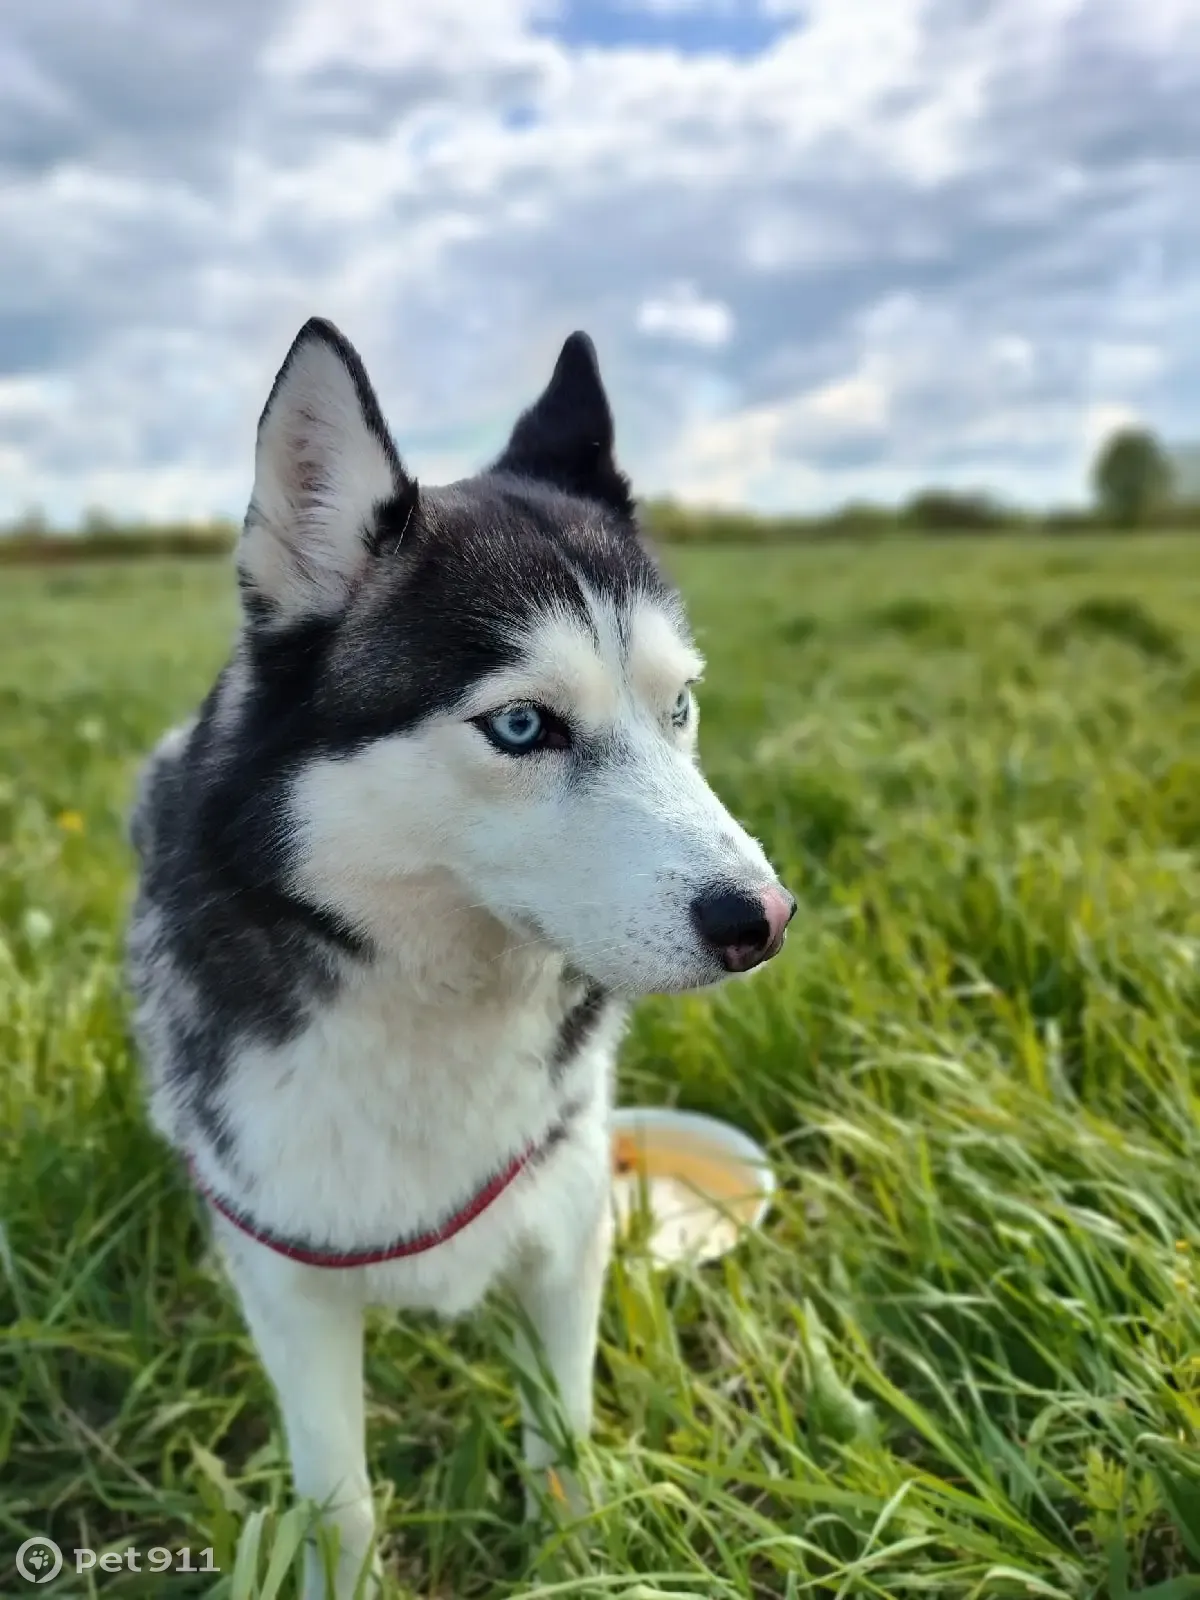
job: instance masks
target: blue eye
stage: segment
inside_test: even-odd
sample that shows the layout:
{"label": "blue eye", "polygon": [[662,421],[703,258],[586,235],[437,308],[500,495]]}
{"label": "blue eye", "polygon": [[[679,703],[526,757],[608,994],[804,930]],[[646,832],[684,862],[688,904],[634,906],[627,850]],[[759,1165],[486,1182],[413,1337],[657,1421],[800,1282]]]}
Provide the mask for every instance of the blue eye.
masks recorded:
{"label": "blue eye", "polygon": [[530,705],[519,705],[476,719],[476,724],[496,747],[508,754],[521,755],[544,749],[566,749],[570,743],[569,732],[561,720],[542,708]]}
{"label": "blue eye", "polygon": [[542,730],[542,721],[535,707],[519,707],[493,715],[488,721],[488,728],[494,738],[509,749],[516,751],[532,748],[540,741]]}
{"label": "blue eye", "polygon": [[672,712],[672,720],[675,726],[681,728],[687,723],[691,707],[691,694],[689,689],[685,688],[679,695]]}

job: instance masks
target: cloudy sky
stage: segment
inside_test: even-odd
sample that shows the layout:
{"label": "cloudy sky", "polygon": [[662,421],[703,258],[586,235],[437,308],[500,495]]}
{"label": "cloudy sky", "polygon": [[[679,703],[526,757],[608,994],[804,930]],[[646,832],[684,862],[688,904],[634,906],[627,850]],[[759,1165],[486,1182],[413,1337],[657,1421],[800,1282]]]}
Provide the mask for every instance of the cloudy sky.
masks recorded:
{"label": "cloudy sky", "polygon": [[931,479],[1038,501],[1079,498],[1094,440],[1118,419],[1141,415],[1171,439],[1200,437],[1200,0],[491,0],[4,0],[0,22],[0,518],[38,503],[62,521],[91,504],[143,516],[242,515],[251,480],[254,420],[292,335],[310,313],[331,316],[360,348],[408,464],[433,483],[482,463],[544,380],[563,336],[578,325],[594,335],[616,410],[620,451],[641,492],[783,509],[902,494]]}

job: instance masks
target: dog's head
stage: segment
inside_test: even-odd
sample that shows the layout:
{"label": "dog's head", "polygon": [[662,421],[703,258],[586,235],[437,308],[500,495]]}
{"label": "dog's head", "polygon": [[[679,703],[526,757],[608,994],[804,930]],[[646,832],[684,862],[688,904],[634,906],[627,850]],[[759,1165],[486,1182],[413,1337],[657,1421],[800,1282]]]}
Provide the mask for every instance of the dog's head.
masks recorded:
{"label": "dog's head", "polygon": [[499,460],[475,477],[435,490],[419,487],[402,465],[359,357],[332,325],[316,320],[302,328],[280,371],[259,424],[255,486],[237,558],[246,621],[236,665],[218,691],[212,715],[238,724],[245,796],[274,792],[272,828],[261,839],[298,895],[376,938],[402,879],[430,875],[447,886],[447,916],[479,906],[522,939],[546,943],[600,985],[635,993],[689,989],[760,964],[778,951],[794,907],[759,846],[724,809],[697,769],[695,687],[702,667],[678,596],[640,540],[627,481],[614,460],[612,419],[590,339],[578,332],[566,341],[546,391],[519,419]]}

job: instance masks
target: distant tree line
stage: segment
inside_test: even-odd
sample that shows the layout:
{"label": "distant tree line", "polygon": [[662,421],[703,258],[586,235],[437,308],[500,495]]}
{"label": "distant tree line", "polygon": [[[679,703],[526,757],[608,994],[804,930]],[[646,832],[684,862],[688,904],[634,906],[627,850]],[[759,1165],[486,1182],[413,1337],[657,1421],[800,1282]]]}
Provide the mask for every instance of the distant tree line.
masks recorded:
{"label": "distant tree line", "polygon": [[[868,540],[907,535],[966,537],[1011,533],[1062,535],[1160,530],[1200,533],[1200,489],[1191,499],[1179,495],[1172,459],[1152,431],[1124,427],[1111,434],[1100,446],[1090,471],[1091,506],[1034,512],[1007,505],[989,494],[927,488],[897,507],[855,501],[826,513],[767,516],[746,511],[686,506],[667,499],[650,501],[642,508],[651,537],[665,544],[787,543],[832,539]],[[54,530],[37,510],[0,530],[0,564],[118,560],[134,557],[214,557],[230,553],[238,533],[233,523],[122,525],[100,510],[92,510],[75,530]]]}

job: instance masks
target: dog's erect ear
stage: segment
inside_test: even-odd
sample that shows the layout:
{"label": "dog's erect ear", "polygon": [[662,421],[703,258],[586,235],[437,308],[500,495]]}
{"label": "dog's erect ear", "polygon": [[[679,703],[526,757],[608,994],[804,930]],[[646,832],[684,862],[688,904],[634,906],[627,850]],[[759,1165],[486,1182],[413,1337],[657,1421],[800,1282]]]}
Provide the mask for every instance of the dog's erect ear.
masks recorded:
{"label": "dog's erect ear", "polygon": [[314,317],[299,331],[277,376],[258,425],[254,489],[238,552],[239,574],[247,610],[253,619],[272,626],[337,614],[386,537],[396,537],[415,503],[417,485],[404,472],[359,354],[331,323]]}
{"label": "dog's erect ear", "polygon": [[538,480],[607,505],[624,515],[631,515],[633,507],[629,481],[616,465],[614,454],[614,424],[593,344],[587,333],[575,332],[566,339],[547,387],[539,399],[521,415],[504,450],[492,468]]}

